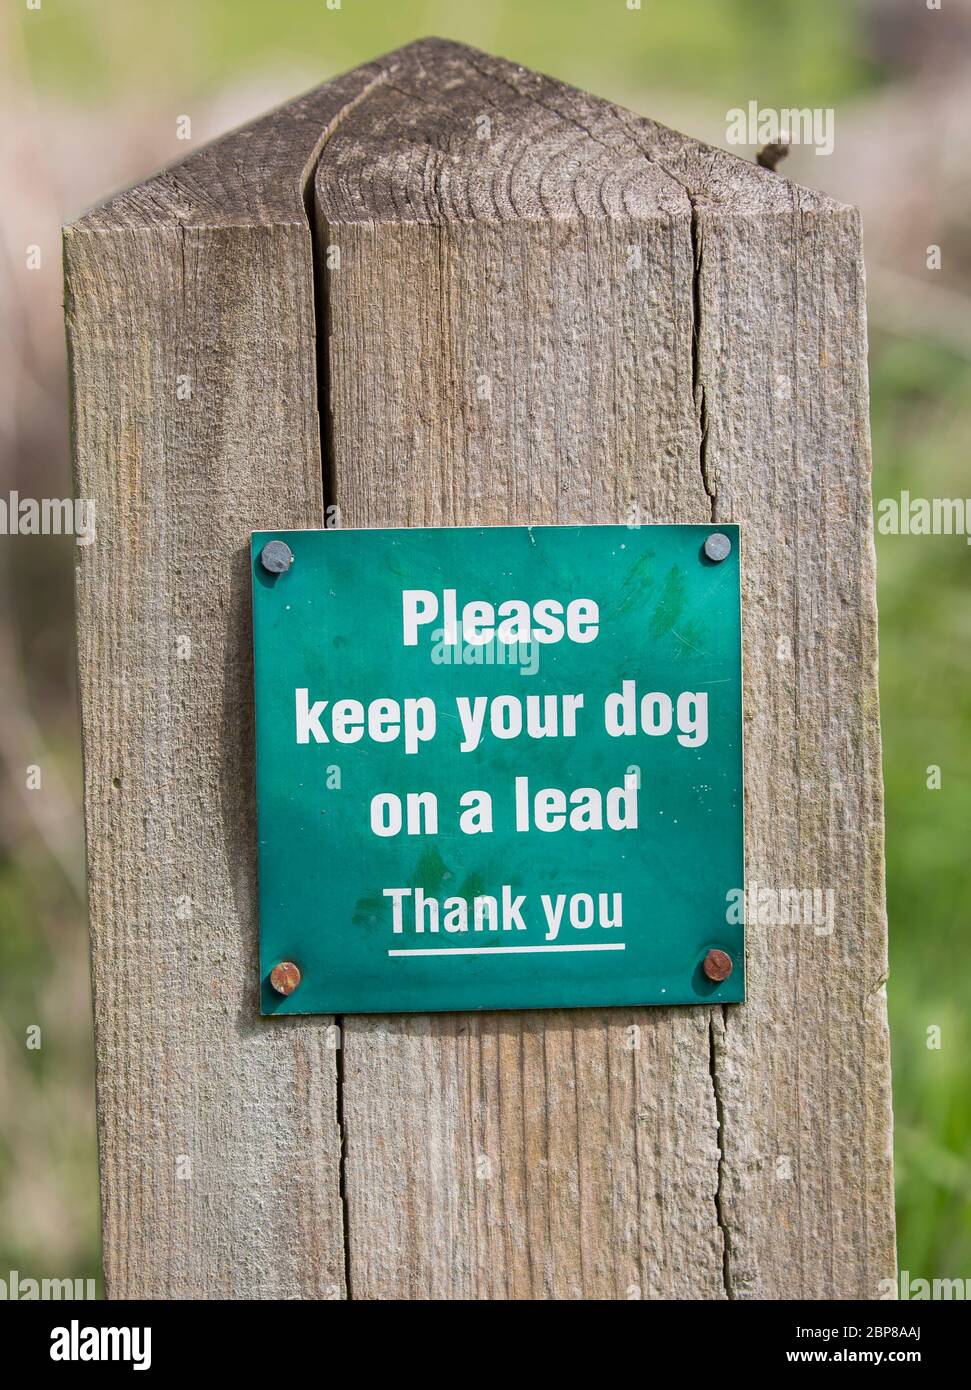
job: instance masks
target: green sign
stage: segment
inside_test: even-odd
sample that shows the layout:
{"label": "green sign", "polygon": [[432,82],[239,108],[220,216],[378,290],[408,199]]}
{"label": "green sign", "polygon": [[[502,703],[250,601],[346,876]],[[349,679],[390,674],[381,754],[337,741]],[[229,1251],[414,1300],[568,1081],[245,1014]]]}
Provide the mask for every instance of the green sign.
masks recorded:
{"label": "green sign", "polygon": [[252,540],[256,704],[261,986],[263,1013],[349,1013],[728,1002],[744,999],[741,661],[738,527],[689,524],[260,532]]}

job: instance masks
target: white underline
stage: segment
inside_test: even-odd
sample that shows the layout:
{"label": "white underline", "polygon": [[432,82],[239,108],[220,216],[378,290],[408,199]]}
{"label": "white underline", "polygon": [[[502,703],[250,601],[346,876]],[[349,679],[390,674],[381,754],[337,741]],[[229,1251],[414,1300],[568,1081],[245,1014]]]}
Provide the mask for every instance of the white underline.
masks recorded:
{"label": "white underline", "polygon": [[620,950],[625,950],[625,943],[606,943],[585,945],[537,945],[502,947],[460,948],[427,948],[388,950],[388,956],[432,956],[455,955],[486,955],[518,953],[569,952],[582,952]]}

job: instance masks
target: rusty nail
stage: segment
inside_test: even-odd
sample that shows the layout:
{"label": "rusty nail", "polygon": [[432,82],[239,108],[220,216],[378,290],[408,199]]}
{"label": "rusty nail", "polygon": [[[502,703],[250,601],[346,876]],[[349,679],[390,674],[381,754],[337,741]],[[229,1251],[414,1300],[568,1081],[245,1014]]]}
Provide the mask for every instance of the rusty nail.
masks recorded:
{"label": "rusty nail", "polygon": [[293,553],[285,542],[278,540],[271,540],[265,544],[260,553],[261,562],[265,570],[273,574],[279,574],[287,572],[293,563]]}
{"label": "rusty nail", "polygon": [[273,989],[282,996],[289,996],[294,992],[301,982],[301,973],[297,965],[289,961],[285,961],[277,964],[273,969],[270,976],[270,982]]}
{"label": "rusty nail", "polygon": [[722,982],[731,975],[733,968],[732,960],[727,953],[718,949],[710,949],[706,954],[703,964],[703,970],[708,979],[714,982]]}
{"label": "rusty nail", "polygon": [[713,562],[718,563],[726,559],[731,551],[731,542],[728,536],[719,532],[710,533],[704,543],[704,552],[707,558]]}

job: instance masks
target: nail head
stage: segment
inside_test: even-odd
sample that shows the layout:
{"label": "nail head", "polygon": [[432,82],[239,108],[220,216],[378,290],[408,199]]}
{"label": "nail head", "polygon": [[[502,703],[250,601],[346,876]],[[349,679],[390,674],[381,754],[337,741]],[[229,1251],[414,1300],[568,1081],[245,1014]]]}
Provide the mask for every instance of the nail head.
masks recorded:
{"label": "nail head", "polygon": [[723,533],[716,532],[709,534],[704,543],[704,552],[707,558],[716,563],[724,561],[731,552],[731,542],[728,536]]}
{"label": "nail head", "polygon": [[293,553],[285,542],[278,540],[271,540],[265,544],[260,553],[261,562],[265,570],[273,574],[279,574],[287,572],[293,563]]}
{"label": "nail head", "polygon": [[718,949],[712,949],[707,952],[703,964],[703,971],[707,978],[714,982],[722,982],[731,975],[733,968],[732,960],[728,954]]}
{"label": "nail head", "polygon": [[292,962],[284,961],[276,965],[271,972],[270,981],[272,987],[279,995],[288,996],[294,992],[301,982],[301,973],[297,965]]}

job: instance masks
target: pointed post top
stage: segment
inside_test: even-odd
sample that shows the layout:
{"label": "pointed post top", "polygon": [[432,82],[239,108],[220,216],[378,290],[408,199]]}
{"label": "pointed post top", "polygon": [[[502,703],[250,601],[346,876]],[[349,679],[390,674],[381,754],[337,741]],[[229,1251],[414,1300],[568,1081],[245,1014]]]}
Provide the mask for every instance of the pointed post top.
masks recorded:
{"label": "pointed post top", "polygon": [[742,214],[843,211],[841,205],[767,170],[524,67],[451,41],[427,37],[348,72],[217,140],[141,184],[120,193],[72,222],[71,232],[165,225],[190,227],[302,223],[315,178],[319,206],[330,222],[386,221],[419,222],[546,220],[616,217],[665,218],[711,209]]}

